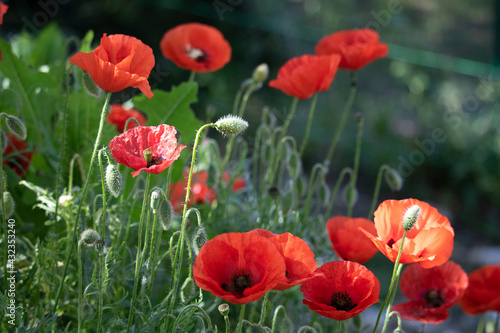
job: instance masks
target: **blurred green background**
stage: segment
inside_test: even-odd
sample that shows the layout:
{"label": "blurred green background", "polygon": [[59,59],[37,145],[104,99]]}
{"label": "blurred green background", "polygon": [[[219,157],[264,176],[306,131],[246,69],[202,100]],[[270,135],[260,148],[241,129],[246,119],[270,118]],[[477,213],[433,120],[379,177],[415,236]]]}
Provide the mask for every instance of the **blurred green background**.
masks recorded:
{"label": "blurred green background", "polygon": [[[9,38],[23,30],[34,35],[51,23],[57,23],[67,36],[82,38],[89,29],[94,30],[97,41],[103,33],[120,33],[135,36],[153,48],[157,60],[156,75],[150,82],[153,87],[167,89],[187,79],[188,74],[161,56],[158,44],[165,31],[179,24],[194,21],[209,24],[221,30],[233,49],[231,62],[218,72],[199,75],[195,78],[200,83],[199,102],[193,106],[199,118],[205,119],[207,106],[214,105],[217,117],[231,112],[233,98],[241,82],[250,76],[255,66],[265,61],[270,67],[270,79],[275,78],[280,66],[292,57],[314,52],[314,47],[321,37],[338,30],[365,27],[375,28],[390,49],[389,57],[374,62],[358,72],[358,94],[351,114],[362,112],[365,122],[359,180],[360,198],[354,215],[366,216],[379,166],[385,163],[400,171],[405,181],[402,192],[390,192],[387,186],[383,186],[380,199],[413,197],[430,203],[450,218],[459,242],[465,246],[473,244],[491,245],[500,243],[500,117],[498,99],[500,93],[495,64],[499,64],[498,1],[406,0],[352,0],[348,1],[312,0],[276,1],[224,0],[194,1],[42,0],[36,1],[9,1],[10,8],[2,27],[2,37]],[[329,91],[320,94],[311,138],[305,156],[305,169],[309,170],[314,163],[322,161],[349,93],[349,73],[343,71],[338,73]],[[292,98],[266,85],[251,97],[245,115],[251,127],[244,135],[250,139],[254,134],[264,106],[268,105],[282,122]],[[356,132],[355,122],[350,117],[336,153],[329,180],[333,184],[340,169],[352,165]],[[298,112],[290,128],[300,143],[302,137],[310,101],[300,101]],[[131,97],[131,91],[113,94],[114,102],[123,102]],[[346,214],[341,209],[334,214]]]}

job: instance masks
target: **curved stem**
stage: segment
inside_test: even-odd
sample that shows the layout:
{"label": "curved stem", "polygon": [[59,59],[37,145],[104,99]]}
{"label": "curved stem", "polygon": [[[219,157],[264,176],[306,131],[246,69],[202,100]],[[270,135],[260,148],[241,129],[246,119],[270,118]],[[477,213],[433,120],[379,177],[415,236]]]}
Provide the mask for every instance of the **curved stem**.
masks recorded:
{"label": "curved stem", "polygon": [[378,201],[379,191],[380,193],[381,182],[383,174],[387,169],[389,165],[383,164],[379,169],[377,176],[375,188],[369,213],[367,217],[367,219],[371,220],[374,212],[376,203]]}
{"label": "curved stem", "polygon": [[310,133],[311,125],[312,125],[312,121],[316,105],[318,94],[319,93],[315,93],[312,100],[311,106],[309,112],[308,120],[304,137],[301,147],[300,146],[299,156],[302,157],[307,144]]}
{"label": "curved stem", "polygon": [[347,102],[341,115],[341,118],[339,122],[334,136],[330,145],[330,147],[325,160],[325,164],[328,166],[333,156],[341,134],[345,125],[347,119],[347,115],[348,115],[354,101],[356,94],[356,81],[355,72],[351,72],[351,89],[349,97]]}
{"label": "curved stem", "polygon": [[67,251],[63,272],[55,299],[53,310],[52,312],[56,313],[57,309],[58,303],[67,272],[73,249],[74,248],[78,232],[78,226],[80,219],[81,212],[87,189],[88,188],[92,172],[92,168],[94,164],[98,148],[100,144],[103,129],[106,117],[106,113],[112,93],[108,92],[101,112],[101,116],[97,135],[90,161],[89,167],[82,192],[76,215],[74,227],[72,235],[71,234],[70,245]]}
{"label": "curved stem", "polygon": [[[355,191],[356,187],[357,177],[359,169],[359,163],[361,150],[361,146],[363,130],[363,118],[361,118],[358,122],[358,130],[356,143],[354,163],[353,172],[352,171],[351,176],[350,181],[351,179],[350,186],[352,191]],[[354,204],[354,200],[349,200],[348,205],[348,211],[347,216],[350,217],[352,216],[352,211]]]}
{"label": "curved stem", "polygon": [[333,207],[335,200],[343,180],[347,174],[351,174],[353,172],[351,168],[349,167],[345,167],[347,168],[342,169],[333,190],[327,210],[325,214],[326,219],[330,218],[331,211]]}

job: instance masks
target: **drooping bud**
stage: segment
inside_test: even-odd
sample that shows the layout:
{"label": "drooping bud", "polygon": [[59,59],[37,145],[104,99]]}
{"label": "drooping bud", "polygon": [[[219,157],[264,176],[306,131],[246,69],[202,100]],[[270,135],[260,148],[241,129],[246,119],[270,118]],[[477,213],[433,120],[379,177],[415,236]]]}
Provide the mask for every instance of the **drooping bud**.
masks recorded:
{"label": "drooping bud", "polygon": [[[4,219],[6,219],[10,217],[13,213],[15,209],[15,203],[10,192],[6,191],[7,192],[3,192],[3,206],[5,209]],[[2,210],[2,206],[0,204],[0,211]]]}
{"label": "drooping bud", "polygon": [[301,161],[300,157],[298,153],[294,152],[290,157],[287,164],[287,167],[291,177],[294,179],[297,179],[301,172]]}
{"label": "drooping bud", "polygon": [[387,168],[385,174],[385,178],[386,182],[393,192],[394,191],[399,191],[402,189],[403,183],[403,179],[401,176],[395,169],[391,168]]}
{"label": "drooping bud", "polygon": [[228,304],[227,303],[223,303],[218,306],[218,309],[222,316],[228,316],[230,308]]}
{"label": "drooping bud", "polygon": [[151,195],[150,206],[153,211],[154,214],[156,214],[160,203],[161,198],[161,194],[159,190],[154,190]]}
{"label": "drooping bud", "polygon": [[190,277],[188,277],[184,282],[181,288],[180,293],[181,302],[186,303],[190,301],[195,298],[197,293],[196,286],[194,279]]}
{"label": "drooping bud", "polygon": [[164,230],[168,230],[170,227],[172,221],[173,213],[173,209],[171,203],[167,200],[163,200],[160,204],[157,211],[158,216]]}
{"label": "drooping bud", "polygon": [[248,122],[239,117],[232,115],[226,115],[219,119],[215,124],[216,129],[224,135],[230,136],[239,134],[243,132],[248,126]]}
{"label": "drooping bud", "polygon": [[122,179],[121,174],[117,166],[113,164],[109,164],[106,168],[105,177],[105,182],[106,186],[111,194],[116,198],[118,197],[121,191],[122,185]]}
{"label": "drooping bud", "polygon": [[417,205],[413,205],[407,209],[404,215],[403,220],[403,228],[404,230],[408,231],[414,226],[417,221],[421,211],[421,208]]}
{"label": "drooping bud", "polygon": [[204,244],[208,241],[208,237],[205,231],[205,227],[198,227],[194,233],[192,240],[192,244],[194,252],[198,255],[200,251]]}
{"label": "drooping bud", "polygon": [[80,238],[80,242],[87,246],[94,246],[94,243],[101,238],[98,232],[92,229],[87,229],[81,234]]}
{"label": "drooping bud", "polygon": [[153,153],[151,149],[150,148],[146,148],[143,152],[143,156],[146,161],[148,166],[149,166],[153,159]]}
{"label": "drooping bud", "polygon": [[255,69],[252,75],[253,81],[256,83],[262,83],[267,79],[269,72],[269,68],[267,64],[265,63],[263,63],[258,66]]}
{"label": "drooping bud", "polygon": [[319,195],[320,200],[323,206],[327,206],[329,202],[331,192],[329,188],[325,182],[321,182],[323,183],[320,185],[318,193]]}
{"label": "drooping bud", "polygon": [[6,118],[6,123],[7,127],[17,138],[21,140],[25,140],[27,136],[27,132],[26,127],[23,121],[19,118],[15,116],[9,115],[7,113]]}
{"label": "drooping bud", "polygon": [[83,75],[82,75],[84,87],[89,94],[97,98],[99,98],[102,92],[102,89],[95,83],[91,77],[87,72],[83,71]]}
{"label": "drooping bud", "polygon": [[357,189],[349,184],[344,188],[343,193],[344,199],[347,205],[352,207],[353,206],[354,206],[357,201],[358,197],[358,194]]}
{"label": "drooping bud", "polygon": [[310,326],[304,326],[300,328],[299,327],[298,333],[317,333],[317,330],[314,328]]}

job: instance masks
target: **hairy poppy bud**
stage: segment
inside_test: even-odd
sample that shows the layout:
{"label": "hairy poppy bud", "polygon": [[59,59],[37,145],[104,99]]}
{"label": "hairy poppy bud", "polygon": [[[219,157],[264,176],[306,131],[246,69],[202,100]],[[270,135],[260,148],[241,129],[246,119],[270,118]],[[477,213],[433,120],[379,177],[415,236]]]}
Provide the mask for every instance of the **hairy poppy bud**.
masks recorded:
{"label": "hairy poppy bud", "polygon": [[208,241],[208,237],[205,231],[205,228],[202,227],[198,227],[194,233],[192,241],[193,244],[192,244],[194,252],[198,255],[200,251],[204,244]]}
{"label": "hairy poppy bud", "polygon": [[314,328],[310,326],[304,326],[300,328],[299,327],[298,333],[317,333],[317,330]]}
{"label": "hairy poppy bud", "polygon": [[181,288],[180,295],[181,301],[184,303],[191,301],[196,295],[197,290],[196,289],[196,285],[193,278],[189,277],[184,281],[184,282]]}
{"label": "hairy poppy bud", "polygon": [[297,179],[301,172],[301,161],[300,157],[298,153],[294,152],[290,157],[287,164],[287,167],[291,177],[294,179]]}
{"label": "hairy poppy bud", "polygon": [[231,135],[236,135],[242,133],[248,126],[248,122],[239,117],[232,115],[226,115],[218,120],[215,124],[216,129],[224,135],[230,136]]}
{"label": "hairy poppy bud", "polygon": [[10,115],[6,115],[6,123],[7,127],[17,138],[21,140],[25,140],[27,136],[27,132],[26,127],[23,121],[19,118],[15,116]]}
{"label": "hairy poppy bud", "polygon": [[403,220],[403,228],[404,230],[408,231],[414,226],[417,221],[421,211],[421,208],[417,205],[413,205],[407,209],[404,215]]}
{"label": "hairy poppy bud", "polygon": [[391,168],[387,168],[385,174],[385,178],[386,182],[393,192],[394,191],[400,191],[403,185],[403,179],[401,176],[395,169]]}
{"label": "hairy poppy bud", "polygon": [[246,332],[251,333],[271,333],[271,329],[265,326],[257,324],[253,324],[247,321],[246,320],[247,327]]}
{"label": "hairy poppy bud", "polygon": [[357,189],[349,184],[344,189],[343,193],[344,199],[347,204],[347,205],[354,206],[357,201],[358,197],[358,194]]}
{"label": "hairy poppy bud", "polygon": [[223,303],[218,306],[218,309],[222,316],[228,316],[230,308],[228,304],[227,303]]}
{"label": "hairy poppy bud", "polygon": [[102,90],[93,80],[88,72],[84,71],[82,76],[83,80],[83,84],[86,90],[90,95],[95,97],[98,98],[101,96]]}
{"label": "hairy poppy bud", "polygon": [[[15,203],[10,192],[3,192],[3,206],[5,209],[4,215],[4,219],[6,219],[10,217],[13,213],[15,209]],[[0,204],[0,206],[0,211],[2,208]]]}
{"label": "hairy poppy bud", "polygon": [[100,236],[98,232],[92,229],[87,229],[81,234],[80,238],[80,242],[87,246],[93,246],[96,241],[100,239]]}
{"label": "hairy poppy bud", "polygon": [[263,63],[258,66],[255,69],[252,75],[252,78],[255,83],[263,83],[268,77],[269,72],[269,68],[267,64],[265,63]]}
{"label": "hairy poppy bud", "polygon": [[153,209],[153,213],[156,214],[160,203],[161,197],[160,191],[156,190],[154,190],[151,195],[151,199],[150,204],[151,209]]}
{"label": "hairy poppy bud", "polygon": [[120,194],[122,186],[122,181],[121,174],[117,166],[113,164],[109,164],[106,168],[105,177],[105,182],[106,186],[111,194],[116,198]]}
{"label": "hairy poppy bud", "polygon": [[157,213],[160,221],[164,230],[168,230],[170,227],[172,221],[173,213],[173,209],[171,204],[168,200],[164,200],[159,205]]}
{"label": "hairy poppy bud", "polygon": [[320,186],[319,191],[319,197],[323,206],[327,206],[329,202],[331,192],[326,183],[323,182]]}

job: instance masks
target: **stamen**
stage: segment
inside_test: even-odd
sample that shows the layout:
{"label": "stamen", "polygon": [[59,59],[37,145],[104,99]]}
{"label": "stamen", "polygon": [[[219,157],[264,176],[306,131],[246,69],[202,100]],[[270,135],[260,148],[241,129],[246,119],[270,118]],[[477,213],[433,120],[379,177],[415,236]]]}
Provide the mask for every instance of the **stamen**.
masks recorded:
{"label": "stamen", "polygon": [[351,310],[357,306],[357,304],[352,304],[352,300],[349,295],[346,291],[341,291],[343,292],[334,292],[331,298],[331,302],[330,305],[340,311],[345,311],[347,312]]}
{"label": "stamen", "polygon": [[221,288],[226,291],[233,293],[237,293],[243,295],[244,290],[252,286],[253,280],[251,271],[245,268],[241,268],[236,270],[231,274],[230,281],[230,285],[225,284],[225,283],[221,285]]}
{"label": "stamen", "polygon": [[423,297],[427,304],[429,308],[437,308],[443,305],[445,301],[441,294],[441,292],[437,290],[430,290],[426,293],[425,293]]}
{"label": "stamen", "polygon": [[191,46],[189,45],[187,45],[186,50],[187,55],[194,60],[198,62],[201,62],[205,60],[206,59],[206,55],[202,50],[195,48],[191,48]]}

